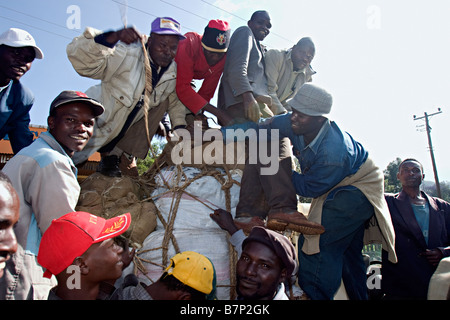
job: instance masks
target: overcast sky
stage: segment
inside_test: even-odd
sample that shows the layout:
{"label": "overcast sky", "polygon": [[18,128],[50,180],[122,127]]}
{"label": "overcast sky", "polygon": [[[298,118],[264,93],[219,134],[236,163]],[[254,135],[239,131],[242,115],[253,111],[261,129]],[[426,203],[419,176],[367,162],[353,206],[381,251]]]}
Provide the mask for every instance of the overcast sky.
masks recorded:
{"label": "overcast sky", "polygon": [[[233,30],[246,23],[255,10],[268,10],[272,19],[271,34],[262,42],[270,48],[287,49],[304,36],[310,36],[316,44],[316,56],[311,65],[318,72],[312,80],[332,93],[334,102],[330,118],[366,147],[377,164],[383,169],[396,158],[414,157],[423,163],[427,180],[434,181],[430,154],[423,120],[414,120],[413,116],[423,117],[425,112],[431,114],[442,111],[430,119],[431,133],[439,179],[450,181],[450,167],[448,141],[450,129],[450,63],[450,18],[450,1],[444,0],[421,1],[417,0],[374,1],[360,0],[317,0],[313,1],[293,0],[243,0],[176,0],[172,1],[154,0],[40,0],[1,1],[0,8],[0,32],[10,27],[22,28],[31,33],[46,56],[41,60],[35,60],[31,69],[21,80],[33,91],[36,100],[31,113],[31,124],[45,125],[49,106],[54,97],[63,90],[71,89],[84,91],[97,81],[80,77],[73,69],[66,56],[65,49],[68,43],[88,26],[103,30],[120,29],[125,21],[143,33],[149,33],[151,23],[157,16],[171,16],[181,23],[183,32],[195,31],[201,34],[209,19],[226,19]],[[120,3],[128,3],[127,10],[120,10]]]}

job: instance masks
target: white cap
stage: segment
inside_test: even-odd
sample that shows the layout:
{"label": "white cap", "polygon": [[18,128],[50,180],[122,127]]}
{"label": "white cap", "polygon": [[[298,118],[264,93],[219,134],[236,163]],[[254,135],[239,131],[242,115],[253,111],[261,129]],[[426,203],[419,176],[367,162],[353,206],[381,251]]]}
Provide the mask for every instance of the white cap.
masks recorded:
{"label": "white cap", "polygon": [[6,31],[0,35],[0,45],[6,45],[12,47],[25,47],[30,46],[34,48],[36,55],[36,59],[43,59],[44,55],[40,48],[36,46],[34,38],[26,31],[21,29],[15,28],[11,28]]}

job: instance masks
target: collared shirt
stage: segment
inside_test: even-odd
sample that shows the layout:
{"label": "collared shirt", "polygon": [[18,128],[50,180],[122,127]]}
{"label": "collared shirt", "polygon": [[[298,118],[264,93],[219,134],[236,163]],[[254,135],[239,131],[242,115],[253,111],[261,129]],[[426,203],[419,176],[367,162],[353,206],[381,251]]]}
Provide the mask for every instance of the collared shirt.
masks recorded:
{"label": "collared shirt", "polygon": [[0,87],[0,94],[2,94],[3,90],[4,90],[12,84],[13,82],[11,79],[6,86]]}
{"label": "collared shirt", "polygon": [[[262,121],[258,124],[249,122],[226,127],[221,129],[224,134],[224,140],[227,136],[226,129],[241,129],[246,130],[250,128],[259,129],[267,129],[270,135],[271,129],[279,129],[279,139],[286,137],[290,139],[293,146],[293,153],[299,161],[301,169],[301,173],[293,172],[292,180],[297,193],[302,196],[315,198],[326,193],[346,177],[357,172],[359,168],[367,159],[368,153],[361,144],[353,139],[350,134],[341,130],[334,121],[327,120],[324,124],[316,137],[311,143],[306,144],[302,135],[297,135],[292,131],[291,122],[291,113],[281,115]],[[257,133],[261,132],[257,129]]]}
{"label": "collared shirt", "polygon": [[77,169],[58,141],[48,132],[43,132],[31,145],[23,149],[6,163],[3,169],[10,179],[19,196],[20,202],[20,219],[15,229],[18,243],[26,250],[37,255],[41,236],[54,219],[73,211],[76,206],[80,192],[80,188],[77,178]]}

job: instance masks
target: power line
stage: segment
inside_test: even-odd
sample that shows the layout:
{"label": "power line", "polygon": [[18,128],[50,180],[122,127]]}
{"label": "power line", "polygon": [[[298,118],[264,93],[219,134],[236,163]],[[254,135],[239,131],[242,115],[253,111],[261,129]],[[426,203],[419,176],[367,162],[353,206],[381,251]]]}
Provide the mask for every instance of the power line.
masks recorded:
{"label": "power line", "polygon": [[[37,17],[21,11],[6,7],[7,6],[0,5],[0,7],[17,13],[33,18],[47,23],[64,29],[67,30],[68,28],[66,27],[48,20]],[[75,33],[75,30],[71,30],[74,31]]]}
{"label": "power line", "polygon": [[49,31],[45,29],[40,28],[33,25],[27,24],[21,21],[16,20],[6,17],[0,16],[0,18],[12,21],[17,23],[22,24],[29,27],[39,30],[55,35],[66,39],[72,40],[72,38],[56,33]]}
{"label": "power line", "polygon": [[[133,6],[127,5],[128,7],[129,8],[134,10],[145,14],[157,18],[158,16],[143,10]],[[111,1],[121,5],[125,5],[121,2],[116,0],[111,0]],[[191,28],[187,27],[184,25],[183,24],[183,28],[188,29],[186,30],[195,31]],[[194,14],[192,13],[191,13],[185,10],[187,12],[191,14]]]}
{"label": "power line", "polygon": [[202,0],[201,1],[220,10],[226,12],[226,13],[231,15],[239,19],[240,19],[245,22],[248,20],[234,14],[233,13],[219,7],[206,1]]}
{"label": "power line", "polygon": [[208,21],[210,20],[197,14],[186,10],[186,9],[176,6],[166,1],[162,0],[159,0],[162,2],[167,4],[184,11],[188,13],[198,17],[204,20]]}
{"label": "power line", "polygon": [[[235,17],[240,19],[244,21],[248,21],[248,19],[245,19],[226,10],[221,8],[221,7],[215,5],[208,2],[204,0],[200,0],[203,2],[220,10],[226,12],[226,13],[234,16]],[[286,41],[291,42],[292,40],[286,38],[276,33],[272,32],[271,33],[271,34],[280,38]]]}

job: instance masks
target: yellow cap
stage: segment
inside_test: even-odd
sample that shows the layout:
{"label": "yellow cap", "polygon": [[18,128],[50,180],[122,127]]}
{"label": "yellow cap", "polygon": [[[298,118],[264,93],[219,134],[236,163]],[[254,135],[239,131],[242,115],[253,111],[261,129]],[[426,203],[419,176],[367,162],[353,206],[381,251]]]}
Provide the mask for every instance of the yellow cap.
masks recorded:
{"label": "yellow cap", "polygon": [[165,272],[168,274],[173,276],[181,282],[190,287],[205,294],[209,294],[215,290],[216,283],[214,266],[208,258],[196,252],[190,251],[184,251],[186,252],[179,253],[172,257],[170,265],[166,268]]}

